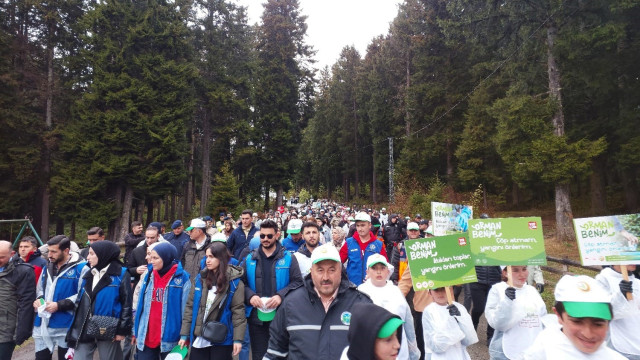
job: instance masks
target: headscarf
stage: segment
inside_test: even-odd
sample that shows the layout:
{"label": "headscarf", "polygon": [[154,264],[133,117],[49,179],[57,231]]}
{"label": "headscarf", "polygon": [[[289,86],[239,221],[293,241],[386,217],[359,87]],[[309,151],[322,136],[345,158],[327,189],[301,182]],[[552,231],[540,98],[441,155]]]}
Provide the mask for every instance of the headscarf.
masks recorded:
{"label": "headscarf", "polygon": [[97,241],[90,245],[90,247],[96,255],[98,259],[98,263],[93,267],[98,270],[101,270],[107,266],[114,261],[118,261],[120,256],[120,250],[119,246],[112,242],[107,240],[103,240],[101,241]]}
{"label": "headscarf", "polygon": [[163,268],[157,271],[162,276],[168,272],[174,264],[174,260],[176,259],[177,255],[177,250],[174,245],[168,242],[163,242],[155,246],[152,251],[155,251],[162,260],[163,262]]}

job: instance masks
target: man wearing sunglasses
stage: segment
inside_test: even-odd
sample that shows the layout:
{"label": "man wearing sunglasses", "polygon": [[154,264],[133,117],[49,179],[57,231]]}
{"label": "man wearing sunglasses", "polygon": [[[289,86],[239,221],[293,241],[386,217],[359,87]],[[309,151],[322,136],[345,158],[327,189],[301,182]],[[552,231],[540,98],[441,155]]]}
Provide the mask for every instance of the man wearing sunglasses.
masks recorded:
{"label": "man wearing sunglasses", "polygon": [[252,354],[252,359],[262,359],[267,349],[269,338],[269,327],[278,307],[288,292],[302,285],[302,279],[299,266],[296,258],[282,247],[278,240],[280,236],[278,226],[273,220],[266,220],[261,223],[259,232],[260,246],[249,253],[242,263],[244,273],[242,278],[245,285],[245,302],[247,314]]}

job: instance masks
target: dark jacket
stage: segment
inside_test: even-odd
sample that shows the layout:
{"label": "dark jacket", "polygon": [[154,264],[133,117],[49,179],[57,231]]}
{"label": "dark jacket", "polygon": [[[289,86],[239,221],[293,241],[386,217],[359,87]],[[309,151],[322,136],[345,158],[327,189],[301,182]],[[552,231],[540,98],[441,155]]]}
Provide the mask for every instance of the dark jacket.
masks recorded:
{"label": "dark jacket", "polygon": [[187,243],[190,241],[190,236],[183,231],[177,236],[172,232],[166,233],[162,235],[164,239],[173,245],[177,250],[177,254],[176,258],[181,260],[182,256],[182,252],[185,245]]}
{"label": "dark jacket", "polygon": [[190,278],[192,282],[193,282],[201,269],[200,265],[202,260],[205,256],[206,250],[211,242],[209,235],[207,235],[203,246],[199,250],[196,246],[195,241],[191,240],[185,244],[182,252],[181,261],[184,270],[190,274]]}
{"label": "dark jacket", "polygon": [[9,342],[14,341],[18,346],[31,337],[34,317],[33,303],[36,298],[35,275],[33,267],[27,263],[17,264],[13,262],[9,262],[5,267],[4,271],[0,272],[0,343]]}
{"label": "dark jacket", "polygon": [[[352,309],[350,328],[348,334],[349,348],[347,355],[349,360],[367,360],[374,359],[374,348],[378,333],[384,324],[392,318],[399,318],[398,316],[379,306],[372,304],[356,304]],[[397,330],[397,338],[401,343],[402,335],[402,325]]]}
{"label": "dark jacket", "polygon": [[[98,309],[110,309],[109,305],[104,302],[118,303],[119,307],[117,314],[119,318],[118,324],[116,330],[116,335],[121,335],[126,336],[131,334],[133,324],[132,317],[132,292],[130,276],[128,271],[122,272],[123,268],[120,262],[112,262],[107,271],[102,277],[94,289],[92,289],[93,275],[91,271],[87,271],[83,277],[83,283],[80,292],[76,301],[76,308],[73,321],[66,337],[66,341],[70,347],[75,347],[78,342],[89,342],[95,340],[86,334],[86,324],[90,316]],[[113,282],[119,281],[117,292],[117,298],[109,299],[103,299],[100,295],[100,291],[110,291]],[[108,315],[106,314],[100,314],[96,313],[96,315]]]}
{"label": "dark jacket", "polygon": [[141,241],[145,240],[145,233],[144,231],[139,235],[135,235],[132,233],[127,234],[124,239],[125,247],[124,264],[129,265],[131,254]]}
{"label": "dark jacket", "polygon": [[[196,337],[201,336],[201,331],[203,323],[203,315],[206,309],[208,290],[202,278],[207,276],[208,269],[203,269],[196,279],[195,284],[191,289],[182,321],[181,336],[189,337],[193,335],[193,341]],[[232,336],[232,340],[240,342],[244,339],[246,328],[246,321],[244,301],[244,285],[242,281],[239,281],[233,297],[231,299],[228,310],[231,311]],[[224,289],[217,289],[217,293],[207,315],[207,320],[210,321],[216,320],[219,316],[220,308],[220,302],[228,300],[226,296],[228,287]],[[227,269],[227,280],[231,282],[242,277],[243,271],[240,267],[229,265]],[[194,296],[197,292],[201,292],[199,304],[194,304]],[[195,315],[195,325],[193,321]]]}
{"label": "dark jacket", "polygon": [[227,240],[226,244],[233,257],[240,261],[240,255],[243,249],[248,246],[249,242],[254,235],[259,229],[252,224],[249,234],[248,239],[244,232],[241,225],[235,228]]}
{"label": "dark jacket", "polygon": [[490,286],[497,283],[501,282],[502,271],[501,271],[499,266],[476,266],[475,269],[476,269],[477,281],[478,283],[488,285]]}
{"label": "dark jacket", "polygon": [[[348,344],[347,337],[353,305],[357,303],[371,303],[370,298],[365,294],[358,291],[355,285],[350,282],[343,270],[341,281],[336,298],[332,303],[326,313],[322,303],[314,288],[310,273],[304,279],[304,284],[293,290],[289,293],[277,311],[275,317],[270,326],[270,336],[266,359],[287,359],[294,360],[301,359],[338,360],[343,350]],[[295,327],[306,327],[320,327],[318,328],[299,328],[295,330],[286,330]]]}
{"label": "dark jacket", "polygon": [[[302,284],[302,277],[300,272],[300,268],[295,256],[291,256],[291,261],[289,269],[289,284],[280,290],[276,291],[277,287],[275,274],[278,261],[284,257],[286,250],[276,241],[275,257],[273,263],[273,271],[269,274],[263,274],[260,262],[262,258],[260,254],[260,247],[250,252],[251,258],[256,260],[257,264],[255,270],[255,290],[250,287],[247,271],[247,265],[246,258],[242,261],[241,266],[244,271],[242,278],[244,284],[245,300],[245,305],[250,306],[250,299],[256,295],[260,297],[267,296],[269,294],[262,294],[263,282],[266,279],[272,283],[272,288],[275,294],[279,295],[283,300],[289,291],[298,287]],[[257,317],[257,312],[254,308],[248,316],[250,322],[258,324],[263,324]]]}
{"label": "dark jacket", "polygon": [[145,243],[144,245],[137,247],[132,251],[130,255],[129,262],[127,266],[128,271],[133,282],[133,287],[135,288],[140,279],[141,275],[137,273],[137,268],[142,265],[147,265],[146,256],[148,245]]}
{"label": "dark jacket", "polygon": [[384,228],[384,237],[383,235],[385,245],[390,245],[398,242],[407,237],[406,230],[401,225],[399,218],[396,223],[393,223],[390,218],[389,222]]}
{"label": "dark jacket", "polygon": [[12,260],[18,264],[22,263],[26,263],[32,266],[34,270],[35,276],[35,281],[37,282],[41,274],[43,269],[47,264],[47,259],[43,258],[40,250],[36,248],[36,250],[28,254],[25,262],[17,253]]}

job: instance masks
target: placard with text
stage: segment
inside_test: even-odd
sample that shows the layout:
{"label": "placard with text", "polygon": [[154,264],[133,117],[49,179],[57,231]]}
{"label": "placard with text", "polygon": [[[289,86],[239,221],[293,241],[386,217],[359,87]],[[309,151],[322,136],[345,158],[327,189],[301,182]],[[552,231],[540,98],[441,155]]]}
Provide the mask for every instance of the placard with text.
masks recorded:
{"label": "placard with text", "polygon": [[630,214],[626,215],[619,215],[574,219],[574,225],[581,258],[583,265],[615,265],[636,264],[640,263],[640,251],[638,251],[638,240],[640,237],[640,214]]}
{"label": "placard with text", "polygon": [[473,211],[472,206],[460,204],[453,204],[436,202],[432,202],[431,206],[432,224],[433,236],[441,236],[467,232],[468,224],[469,219],[473,218]]}

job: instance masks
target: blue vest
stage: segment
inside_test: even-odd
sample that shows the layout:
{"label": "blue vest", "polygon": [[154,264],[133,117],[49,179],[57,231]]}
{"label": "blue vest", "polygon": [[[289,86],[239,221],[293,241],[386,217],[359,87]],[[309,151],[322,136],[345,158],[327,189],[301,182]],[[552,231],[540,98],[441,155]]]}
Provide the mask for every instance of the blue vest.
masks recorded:
{"label": "blue vest", "polygon": [[361,285],[364,281],[366,270],[366,265],[368,257],[374,254],[380,254],[382,249],[383,244],[380,240],[376,240],[368,244],[364,252],[364,255],[362,255],[360,246],[358,241],[352,237],[346,240],[348,251],[348,261],[346,270],[349,280],[356,285]]}
{"label": "blue vest", "polygon": [[[233,345],[233,325],[231,308],[231,302],[237,288],[240,279],[236,278],[229,283],[229,292],[226,298],[221,301],[221,303],[226,302],[221,315],[219,321],[227,326],[227,334],[224,341],[220,343],[215,343],[214,345]],[[200,303],[203,291],[202,292],[203,286],[200,273],[198,274],[195,281],[195,288],[193,300],[193,311],[190,332],[190,341],[192,345],[195,340],[194,332],[197,320],[200,315],[201,318],[205,314],[199,314]]]}
{"label": "blue vest", "polygon": [[[54,290],[46,288],[47,284],[47,278],[49,276],[46,265],[43,269],[41,279],[43,289],[45,289],[45,293],[48,291],[54,291],[52,301],[55,302],[77,295],[79,291],[79,283],[81,276],[82,270],[86,264],[86,261],[82,261],[68,268],[62,273],[58,274]],[[58,311],[52,314],[49,319],[48,328],[69,328],[72,323],[74,315],[74,310],[68,311]],[[36,313],[34,321],[34,326],[41,326],[42,320],[38,314]]]}
{"label": "blue vest", "polygon": [[[285,250],[282,258],[277,260],[275,264],[276,291],[279,291],[287,286],[290,282],[289,275],[289,271],[291,264],[291,253]],[[252,258],[252,252],[246,257],[246,266],[248,285],[256,293],[256,269],[257,261]],[[246,316],[249,317],[253,306],[246,306]],[[263,281],[271,281],[270,276],[263,274]]]}
{"label": "blue vest", "polygon": [[[101,289],[97,294],[93,303],[93,315],[106,316],[110,316],[120,318],[122,307],[119,290],[122,279],[128,269],[123,266],[122,269],[121,274],[118,276],[111,275],[111,284]],[[85,291],[85,287],[86,279],[83,279],[82,286],[79,294],[79,298],[82,297]]]}

